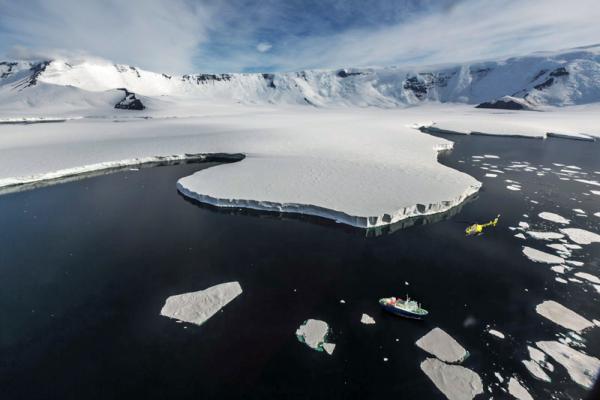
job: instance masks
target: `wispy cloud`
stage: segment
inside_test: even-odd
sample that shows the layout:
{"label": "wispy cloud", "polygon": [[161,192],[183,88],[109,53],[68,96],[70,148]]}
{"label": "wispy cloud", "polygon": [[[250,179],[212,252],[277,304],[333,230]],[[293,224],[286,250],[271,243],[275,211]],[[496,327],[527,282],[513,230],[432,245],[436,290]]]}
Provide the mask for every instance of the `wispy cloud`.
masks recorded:
{"label": "wispy cloud", "polygon": [[58,0],[31,0],[27,2],[0,0],[0,51],[5,53],[18,44],[22,56],[29,52],[78,55],[88,53],[113,60],[164,72],[286,70],[403,64],[437,64],[507,56],[586,45],[600,41],[600,8],[595,0],[546,0],[542,2],[531,0],[298,0],[225,0],[217,2],[205,0],[104,0],[92,1]]}
{"label": "wispy cloud", "polygon": [[61,0],[30,0],[23,2],[8,0],[0,0],[0,51],[8,53],[16,48],[23,55],[25,47],[31,55],[79,55],[87,53],[119,62],[167,72],[188,71],[195,69],[192,60],[200,45],[206,38],[206,21],[210,18],[211,8],[184,0],[155,0],[133,1],[108,0],[96,1]]}

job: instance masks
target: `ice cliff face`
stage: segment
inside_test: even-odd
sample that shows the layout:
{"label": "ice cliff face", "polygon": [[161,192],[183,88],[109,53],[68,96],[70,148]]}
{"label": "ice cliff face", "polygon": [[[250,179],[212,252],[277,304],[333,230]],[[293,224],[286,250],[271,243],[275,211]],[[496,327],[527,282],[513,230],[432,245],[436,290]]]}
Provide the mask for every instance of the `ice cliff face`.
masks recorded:
{"label": "ice cliff face", "polygon": [[386,108],[415,105],[427,102],[441,102],[464,103],[493,108],[526,109],[547,105],[562,106],[600,102],[600,45],[559,52],[539,53],[522,57],[441,67],[316,70],[287,73],[265,74],[192,74],[176,76],[146,71],[133,67],[96,60],[72,63],[62,60],[34,62],[0,62],[0,99],[21,92],[27,93],[37,86],[49,85],[75,88],[90,92],[102,92],[119,88],[144,96],[172,96],[252,104],[303,104],[315,106],[372,106]]}

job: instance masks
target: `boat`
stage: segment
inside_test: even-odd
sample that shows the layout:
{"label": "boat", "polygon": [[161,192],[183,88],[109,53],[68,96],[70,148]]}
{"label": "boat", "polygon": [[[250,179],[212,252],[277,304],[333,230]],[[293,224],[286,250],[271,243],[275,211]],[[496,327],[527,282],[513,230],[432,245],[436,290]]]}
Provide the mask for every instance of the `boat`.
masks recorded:
{"label": "boat", "polygon": [[379,299],[380,306],[386,311],[399,316],[416,319],[421,319],[428,315],[428,311],[422,308],[419,303],[411,299],[407,296],[405,300],[400,298],[392,297]]}
{"label": "boat", "polygon": [[494,227],[497,225],[500,215],[499,213],[495,219],[483,224],[480,224],[476,223],[471,225],[466,228],[465,232],[467,236],[476,235],[482,234],[484,229],[488,227]]}

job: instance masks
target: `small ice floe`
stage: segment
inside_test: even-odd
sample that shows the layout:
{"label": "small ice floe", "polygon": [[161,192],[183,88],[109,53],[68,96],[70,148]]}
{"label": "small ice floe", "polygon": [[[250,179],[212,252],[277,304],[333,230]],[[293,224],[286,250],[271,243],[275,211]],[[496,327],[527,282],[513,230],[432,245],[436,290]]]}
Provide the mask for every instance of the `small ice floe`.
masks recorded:
{"label": "small ice floe", "polygon": [[575,283],[582,283],[584,282],[580,280],[575,278],[569,278],[568,280]]}
{"label": "small ice floe", "polygon": [[529,201],[533,204],[539,204],[539,202],[535,200],[531,200]]}
{"label": "small ice floe", "polygon": [[578,384],[586,388],[591,388],[600,369],[600,361],[599,359],[580,352],[566,345],[556,341],[540,341],[535,344],[543,351],[564,367],[572,380]]}
{"label": "small ice floe", "polygon": [[486,173],[485,176],[485,177],[496,178],[497,176],[497,174],[490,173]]}
{"label": "small ice floe", "polygon": [[558,265],[560,266],[555,266],[551,267],[551,271],[552,270],[555,272],[562,274],[565,272],[566,268],[564,265]]}
{"label": "small ice floe", "polygon": [[485,157],[481,156],[473,156],[470,158],[477,159],[482,159]]}
{"label": "small ice floe", "polygon": [[497,379],[500,383],[503,383],[504,381],[504,379],[499,372],[494,372],[494,374]]}
{"label": "small ice floe", "polygon": [[600,191],[595,190],[591,190],[590,192],[595,195],[599,195],[600,197]]}
{"label": "small ice floe", "polygon": [[439,390],[450,400],[470,400],[483,392],[483,387],[481,379],[477,373],[467,368],[456,365],[449,365],[435,358],[428,358],[420,364],[421,369],[430,379]]}
{"label": "small ice floe", "polygon": [[522,221],[518,223],[519,227],[523,229],[528,229],[530,227],[528,223],[526,222],[522,222]]}
{"label": "small ice floe", "polygon": [[306,344],[309,347],[318,351],[324,351],[331,355],[335,349],[335,344],[327,342],[327,337],[330,331],[327,323],[321,320],[309,319],[302,324],[296,331],[296,335],[299,341]]}
{"label": "small ice floe", "polygon": [[573,211],[577,214],[583,215],[583,216],[587,215],[585,211],[581,209],[580,209],[576,208],[578,209],[573,209]]}
{"label": "small ice floe", "polygon": [[513,191],[519,191],[521,190],[521,186],[517,185],[510,185],[506,186],[507,189]]}
{"label": "small ice floe", "polygon": [[555,250],[560,251],[558,252],[570,253],[569,249],[563,244],[559,243],[555,243],[551,244],[547,244],[546,246]]}
{"label": "small ice floe", "polygon": [[531,375],[540,380],[547,382],[551,382],[551,379],[540,366],[535,362],[531,360],[523,360],[522,362],[530,373]]}
{"label": "small ice floe", "polygon": [[566,328],[574,331],[578,333],[593,326],[593,323],[583,317],[575,312],[556,302],[551,300],[542,303],[536,306],[536,312],[542,316],[555,323]]}
{"label": "small ice floe", "polygon": [[575,228],[564,228],[559,231],[568,236],[570,240],[580,245],[587,245],[596,242],[600,242],[600,235],[583,229]]}
{"label": "small ice floe", "polygon": [[580,261],[570,260],[565,260],[565,263],[576,267],[580,267],[584,265],[584,263]]}
{"label": "small ice floe", "polygon": [[523,233],[519,233],[513,236],[521,239],[526,239],[525,235]]}
{"label": "small ice floe", "polygon": [[360,321],[363,324],[367,324],[367,325],[376,323],[374,319],[370,316],[367,314],[363,313]]}
{"label": "small ice floe", "polygon": [[600,212],[597,212],[593,214],[594,216],[599,217],[600,217]]}
{"label": "small ice floe", "polygon": [[552,264],[563,264],[563,258],[547,253],[525,246],[523,246],[522,253],[533,262]]}
{"label": "small ice floe", "polygon": [[575,181],[586,184],[590,185],[599,186],[600,186],[600,183],[596,181],[580,179],[575,179]]}
{"label": "small ice floe", "polygon": [[501,170],[495,169],[490,169],[490,173],[491,172],[499,174],[503,174],[505,173]]}
{"label": "small ice floe", "polygon": [[571,244],[565,243],[564,246],[569,249],[572,250],[582,249],[583,248],[579,245],[575,244]]}
{"label": "small ice floe", "polygon": [[468,357],[469,354],[457,341],[444,331],[438,327],[436,327],[417,341],[416,345],[441,360],[450,363],[457,363],[461,362]]}
{"label": "small ice floe", "polygon": [[558,214],[549,212],[542,212],[538,214],[538,218],[539,217],[546,220],[560,224],[564,224],[566,225],[570,223],[570,220],[565,218]]}
{"label": "small ice floe", "polygon": [[564,279],[559,277],[555,277],[555,281],[559,282],[560,283],[567,284],[568,282],[568,281]]}
{"label": "small ice floe", "polygon": [[484,156],[483,157],[487,159],[499,159],[500,157],[496,155],[484,154]]}
{"label": "small ice floe", "polygon": [[489,334],[501,339],[505,339],[505,335],[503,333],[493,329],[490,329],[487,331]]}
{"label": "small ice floe", "polygon": [[340,301],[340,304],[344,304],[347,302],[343,299],[340,299],[339,303]]}
{"label": "small ice floe", "polygon": [[555,232],[548,232],[530,231],[526,231],[527,235],[528,235],[534,239],[541,240],[555,240],[563,238],[564,236],[563,234]]}
{"label": "small ice floe", "polygon": [[545,369],[551,372],[555,371],[554,370],[554,367],[550,362],[546,361],[546,354],[540,350],[536,348],[531,346],[527,346],[528,351],[530,358],[541,366]]}
{"label": "small ice floe", "polygon": [[514,397],[519,400],[534,400],[525,387],[515,377],[511,377],[508,384],[508,392]]}
{"label": "small ice floe", "polygon": [[595,284],[600,284],[600,278],[591,274],[583,272],[578,272],[574,274],[577,277],[586,280]]}
{"label": "small ice floe", "polygon": [[242,289],[238,282],[229,282],[213,286],[204,290],[177,295],[168,297],[163,307],[160,312],[161,315],[181,321],[201,325],[210,318],[227,304],[242,293]]}

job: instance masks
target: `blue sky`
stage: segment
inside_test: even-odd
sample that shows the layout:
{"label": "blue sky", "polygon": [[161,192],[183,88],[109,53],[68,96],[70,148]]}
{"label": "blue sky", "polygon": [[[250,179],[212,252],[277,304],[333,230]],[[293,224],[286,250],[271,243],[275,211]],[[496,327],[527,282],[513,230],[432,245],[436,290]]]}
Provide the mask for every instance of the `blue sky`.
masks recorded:
{"label": "blue sky", "polygon": [[522,54],[542,50],[555,50],[600,42],[600,8],[595,0],[480,0],[249,0],[127,0],[30,0],[26,1],[0,0],[0,58],[99,57],[152,70],[173,73],[198,72],[225,72],[286,71],[310,68],[325,68],[452,63]]}

